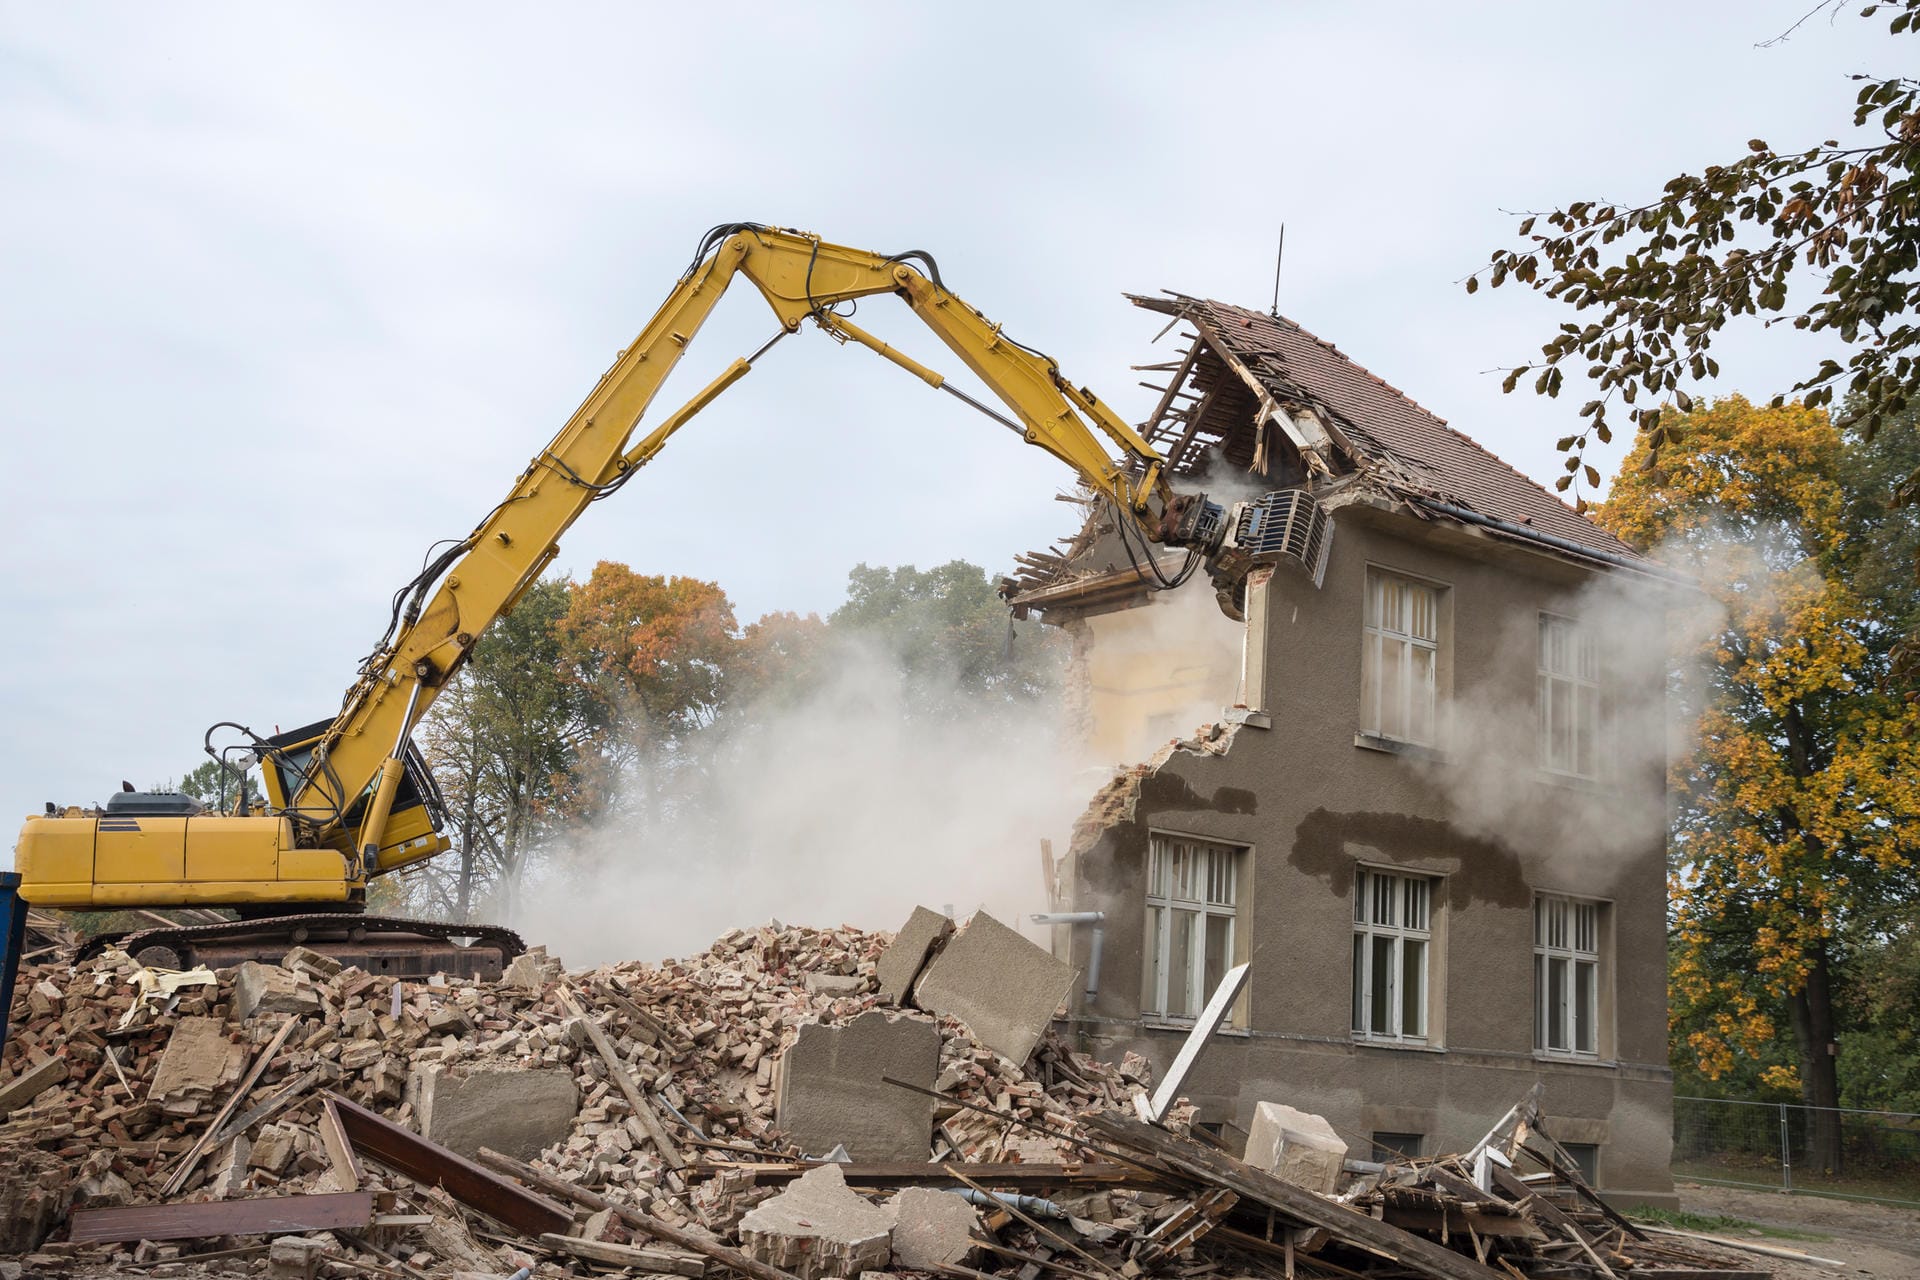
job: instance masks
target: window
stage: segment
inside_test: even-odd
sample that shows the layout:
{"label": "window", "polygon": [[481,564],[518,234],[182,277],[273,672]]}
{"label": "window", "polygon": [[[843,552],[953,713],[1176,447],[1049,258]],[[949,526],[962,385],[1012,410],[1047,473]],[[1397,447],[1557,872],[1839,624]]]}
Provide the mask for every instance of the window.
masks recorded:
{"label": "window", "polygon": [[1375,1131],[1372,1135],[1372,1160],[1381,1163],[1388,1163],[1415,1158],[1420,1155],[1424,1139],[1424,1134]]}
{"label": "window", "polygon": [[1538,707],[1542,764],[1550,771],[1587,778],[1597,777],[1597,752],[1599,697],[1597,648],[1592,633],[1576,620],[1543,613],[1539,619]]}
{"label": "window", "polygon": [[1429,964],[1432,938],[1430,917],[1433,881],[1429,877],[1393,874],[1362,868],[1356,875],[1353,954],[1353,1030],[1355,1035],[1371,1039],[1424,1043],[1428,1033]]}
{"label": "window", "polygon": [[1363,651],[1361,729],[1366,734],[1431,746],[1436,740],[1436,696],[1439,636],[1439,587],[1378,570],[1368,570]]}
{"label": "window", "polygon": [[1581,1177],[1591,1188],[1600,1186],[1599,1171],[1599,1146],[1595,1144],[1571,1143],[1561,1143],[1561,1148],[1573,1161]]}
{"label": "window", "polygon": [[1535,1050],[1547,1053],[1598,1056],[1600,903],[1555,895],[1539,895],[1534,902]]}
{"label": "window", "polygon": [[1201,840],[1156,834],[1150,840],[1147,904],[1146,971],[1142,1004],[1143,1012],[1176,1018],[1196,1018],[1235,958],[1241,848]]}

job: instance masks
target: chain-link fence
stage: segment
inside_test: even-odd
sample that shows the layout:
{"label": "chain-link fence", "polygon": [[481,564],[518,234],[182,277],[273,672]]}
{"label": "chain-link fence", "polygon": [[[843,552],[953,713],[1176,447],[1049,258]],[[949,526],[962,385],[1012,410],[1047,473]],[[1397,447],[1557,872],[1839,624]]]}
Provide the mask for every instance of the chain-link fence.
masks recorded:
{"label": "chain-link fence", "polygon": [[1792,1104],[1692,1097],[1674,1098],[1672,1171],[1677,1179],[1920,1205],[1920,1114],[1820,1108]]}

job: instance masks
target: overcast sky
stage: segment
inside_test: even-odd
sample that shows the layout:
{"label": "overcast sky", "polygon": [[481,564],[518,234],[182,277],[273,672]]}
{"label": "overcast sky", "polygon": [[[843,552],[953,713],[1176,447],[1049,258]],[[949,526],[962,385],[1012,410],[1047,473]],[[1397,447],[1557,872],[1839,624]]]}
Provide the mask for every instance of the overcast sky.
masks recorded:
{"label": "overcast sky", "polygon": [[[1785,145],[1832,135],[1853,98],[1848,72],[1899,69],[1882,21],[1816,19],[1783,46],[1755,48],[1798,17],[1810,0],[1710,4],[826,5],[0,5],[0,515],[7,533],[0,785],[12,809],[101,800],[124,777],[143,785],[183,773],[216,718],[290,727],[330,712],[428,542],[470,530],[658,304],[710,224],[747,219],[800,227],[861,247],[934,251],[949,286],[1138,420],[1151,404],[1127,366],[1168,356],[1148,343],[1160,325],[1119,295],[1167,288],[1265,307],[1277,230],[1288,227],[1282,310],[1537,478],[1558,473],[1552,449],[1584,398],[1501,397],[1493,369],[1522,361],[1562,317],[1509,289],[1468,297],[1458,282],[1513,231],[1512,211],[1588,196],[1643,197],[1679,169],[1733,156],[1756,134]],[[581,577],[601,558],[722,583],[746,621],[769,609],[830,610],[854,562],[931,564],[960,556],[995,569],[1065,530],[1061,464],[880,362],[809,331],[782,345],[615,500],[594,507],[565,540],[560,565]],[[730,299],[661,401],[674,404],[773,328],[763,304],[745,289]],[[1745,338],[1722,352],[1723,389],[1774,390],[1781,340]],[[902,307],[870,302],[861,321],[950,370]]]}

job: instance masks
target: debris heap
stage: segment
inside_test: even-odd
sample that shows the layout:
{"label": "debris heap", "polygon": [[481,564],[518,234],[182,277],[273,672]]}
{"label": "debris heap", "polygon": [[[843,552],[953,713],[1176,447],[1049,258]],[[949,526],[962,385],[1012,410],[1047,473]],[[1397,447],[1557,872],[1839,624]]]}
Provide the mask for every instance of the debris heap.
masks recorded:
{"label": "debris heap", "polygon": [[[1186,1131],[1179,1107],[1159,1126],[1133,1115],[1151,1075],[1143,1059],[1108,1064],[1072,1049],[1051,1024],[1074,973],[982,913],[962,929],[922,911],[900,935],[780,926],[735,930],[689,959],[569,972],[539,947],[515,959],[500,981],[396,981],[297,947],[279,964],[179,974],[146,970],[115,950],[80,964],[49,954],[21,975],[0,1082],[0,1259],[19,1259],[27,1273],[321,1276],[556,1276],[614,1272],[804,1280],[879,1272],[1128,1280],[1144,1275],[1647,1277],[1664,1265],[1711,1269],[1710,1258],[1643,1239],[1555,1160],[1536,1113],[1523,1107],[1470,1158],[1340,1170],[1337,1193],[1327,1151],[1298,1159],[1304,1119],[1267,1146],[1297,1152],[1268,1171]],[[1310,1166],[1319,1188],[1286,1179]],[[1544,1154],[1545,1179],[1519,1172]]]}

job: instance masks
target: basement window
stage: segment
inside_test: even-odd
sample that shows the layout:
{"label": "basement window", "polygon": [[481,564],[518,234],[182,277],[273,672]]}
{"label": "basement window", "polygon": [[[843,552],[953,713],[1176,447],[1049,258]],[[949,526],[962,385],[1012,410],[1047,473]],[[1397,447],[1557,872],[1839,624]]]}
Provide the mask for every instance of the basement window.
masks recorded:
{"label": "basement window", "polygon": [[1435,880],[1428,876],[1395,874],[1362,867],[1356,874],[1354,909],[1352,1028],[1356,1037],[1371,1040],[1424,1045],[1429,1035],[1429,978],[1433,940],[1432,917]]}
{"label": "basement window", "polygon": [[1373,568],[1368,569],[1363,637],[1361,732],[1365,735],[1430,746],[1435,744],[1440,656],[1440,586]]}
{"label": "basement window", "polygon": [[1581,1057],[1599,1056],[1601,903],[1557,895],[1541,894],[1534,900],[1535,1048],[1540,1053]]}
{"label": "basement window", "polygon": [[1539,617],[1538,708],[1542,766],[1551,772],[1589,779],[1597,777],[1600,706],[1597,644],[1591,630],[1574,619],[1543,613]]}
{"label": "basement window", "polygon": [[1399,1162],[1420,1157],[1425,1135],[1416,1133],[1376,1131],[1371,1134],[1372,1151],[1371,1156],[1373,1161],[1381,1163]]}
{"label": "basement window", "polygon": [[1242,870],[1246,849],[1188,837],[1155,833],[1151,836],[1146,901],[1146,947],[1142,1014],[1177,1019],[1195,1019],[1237,956]]}

